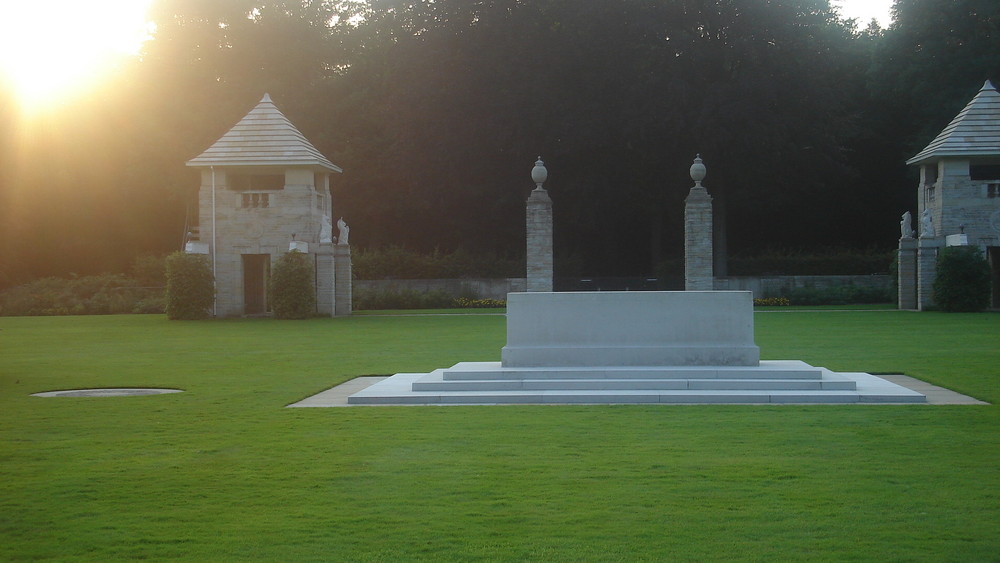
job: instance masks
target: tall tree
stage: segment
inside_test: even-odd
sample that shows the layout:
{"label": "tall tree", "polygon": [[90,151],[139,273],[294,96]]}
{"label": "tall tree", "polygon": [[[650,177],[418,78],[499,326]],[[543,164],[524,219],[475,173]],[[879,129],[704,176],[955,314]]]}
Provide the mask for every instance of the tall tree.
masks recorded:
{"label": "tall tree", "polygon": [[[663,255],[655,248],[679,248],[681,202],[690,183],[685,172],[698,151],[710,162],[710,184],[720,203],[732,199],[741,212],[729,222],[741,232],[737,240],[782,238],[786,233],[770,224],[791,224],[802,244],[814,242],[824,230],[795,225],[803,202],[826,201],[826,187],[837,182],[845,166],[841,144],[852,123],[845,113],[852,38],[824,1],[759,2],[753,0],[585,3],[562,0],[523,0],[519,2],[371,2],[365,20],[354,32],[356,48],[347,72],[333,80],[336,100],[351,99],[351,92],[363,92],[340,118],[376,124],[382,146],[346,165],[359,173],[343,181],[350,206],[367,209],[383,236],[391,237],[394,224],[421,235],[425,245],[492,245],[496,248],[517,248],[519,219],[529,183],[521,177],[538,152],[549,162],[557,216],[557,243],[565,253],[581,253],[592,272],[649,272],[649,254]],[[380,178],[380,208],[366,203],[372,191],[359,184],[374,176]],[[470,238],[464,234],[484,229],[493,236]]]}

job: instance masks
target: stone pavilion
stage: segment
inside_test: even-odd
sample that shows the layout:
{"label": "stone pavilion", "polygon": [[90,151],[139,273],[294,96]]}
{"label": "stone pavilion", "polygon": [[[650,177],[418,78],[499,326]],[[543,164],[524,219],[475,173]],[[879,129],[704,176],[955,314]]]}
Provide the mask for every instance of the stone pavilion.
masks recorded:
{"label": "stone pavilion", "polygon": [[942,247],[974,245],[981,248],[989,260],[993,275],[992,308],[1000,307],[1000,93],[988,80],[976,95],[965,107],[923,150],[907,161],[908,165],[918,166],[920,171],[917,217],[912,217],[906,212],[900,221],[901,235],[899,246],[899,308],[925,310],[933,305],[932,287],[936,274],[937,251]]}
{"label": "stone pavilion", "polygon": [[317,314],[334,316],[351,314],[351,260],[347,226],[333,211],[330,176],[343,171],[315,148],[265,94],[258,104],[232,128],[200,155],[188,161],[186,165],[201,170],[198,232],[191,234],[186,251],[209,254],[216,283],[216,317],[263,315],[270,311],[266,289],[272,264],[285,252],[296,250],[307,254],[315,266]]}

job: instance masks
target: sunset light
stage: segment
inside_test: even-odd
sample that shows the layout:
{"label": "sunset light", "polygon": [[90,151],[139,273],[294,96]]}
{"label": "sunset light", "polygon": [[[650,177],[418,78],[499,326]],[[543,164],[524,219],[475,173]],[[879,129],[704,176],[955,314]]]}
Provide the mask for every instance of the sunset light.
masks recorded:
{"label": "sunset light", "polygon": [[147,16],[151,0],[95,0],[86,4],[69,0],[51,0],[47,2],[19,2],[9,6],[0,22],[0,71],[3,75],[3,81],[12,91],[24,111],[33,112],[42,110],[100,84],[124,58],[136,54],[143,41],[149,38],[151,31]]}

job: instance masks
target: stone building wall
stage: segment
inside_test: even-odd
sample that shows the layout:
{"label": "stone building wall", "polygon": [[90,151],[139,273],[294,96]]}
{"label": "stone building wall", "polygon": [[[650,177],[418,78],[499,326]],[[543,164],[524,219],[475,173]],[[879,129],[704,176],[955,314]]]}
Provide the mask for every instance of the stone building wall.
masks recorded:
{"label": "stone building wall", "polygon": [[[285,184],[282,189],[242,191],[231,189],[227,169],[215,169],[215,201],[212,205],[212,169],[204,169],[199,197],[200,219],[200,237],[202,241],[212,243],[217,250],[214,262],[217,292],[217,315],[223,317],[244,315],[246,306],[244,299],[244,255],[267,255],[272,266],[289,248],[289,243],[294,240],[309,243],[311,255],[322,247],[319,236],[324,210],[330,210],[329,195],[317,190],[314,184],[314,175],[311,170],[290,168],[285,173]],[[323,258],[317,258],[318,275],[324,278],[318,285],[321,292],[329,292],[331,296],[317,295],[320,312],[333,313],[333,251],[328,249],[329,264],[322,264]],[[245,206],[244,195],[254,198]],[[213,234],[213,208],[215,217]],[[266,207],[262,200],[266,195]]]}
{"label": "stone building wall", "polygon": [[938,238],[960,233],[964,225],[964,233],[968,235],[969,243],[983,247],[998,245],[998,233],[993,223],[997,222],[995,216],[1000,210],[1000,194],[989,186],[1000,184],[1000,179],[974,180],[970,178],[970,159],[945,159],[921,167],[921,184],[918,219],[925,208],[930,210]]}

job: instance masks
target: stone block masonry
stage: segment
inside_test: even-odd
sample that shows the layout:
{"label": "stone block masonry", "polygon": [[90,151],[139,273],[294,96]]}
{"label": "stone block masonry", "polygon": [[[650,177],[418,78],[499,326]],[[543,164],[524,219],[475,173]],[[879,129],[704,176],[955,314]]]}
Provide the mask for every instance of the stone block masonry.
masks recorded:
{"label": "stone block masonry", "polygon": [[545,189],[537,189],[532,191],[527,203],[527,292],[541,292],[552,291],[553,287],[552,213],[552,202]]}
{"label": "stone block masonry", "polygon": [[553,290],[553,227],[552,202],[543,184],[547,178],[547,170],[539,156],[530,174],[536,187],[529,196],[526,207],[526,237],[527,241],[526,256],[527,268],[526,279],[527,292],[549,292]]}

